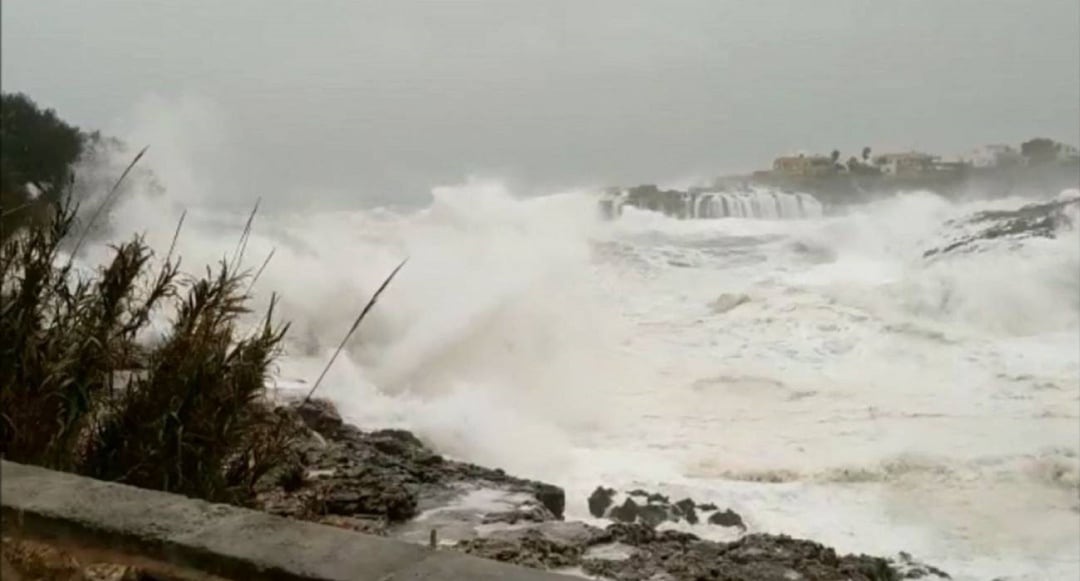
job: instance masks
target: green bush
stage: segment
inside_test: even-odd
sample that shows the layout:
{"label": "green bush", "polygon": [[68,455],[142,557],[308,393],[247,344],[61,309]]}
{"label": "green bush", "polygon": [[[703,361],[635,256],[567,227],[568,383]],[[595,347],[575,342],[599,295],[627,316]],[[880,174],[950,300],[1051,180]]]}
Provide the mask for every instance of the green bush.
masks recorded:
{"label": "green bush", "polygon": [[[242,333],[239,319],[249,312],[248,276],[224,262],[200,278],[184,277],[170,253],[155,270],[151,251],[140,237],[115,247],[111,262],[87,277],[59,257],[59,249],[72,231],[75,210],[58,204],[48,222],[30,225],[3,240],[0,261],[0,455],[8,459],[216,501],[243,503],[252,498],[255,483],[282,459],[294,434],[268,401],[264,387],[287,327],[273,323],[273,300],[260,325],[251,333]],[[172,313],[169,328],[160,339],[149,346],[138,339],[156,313]]]}

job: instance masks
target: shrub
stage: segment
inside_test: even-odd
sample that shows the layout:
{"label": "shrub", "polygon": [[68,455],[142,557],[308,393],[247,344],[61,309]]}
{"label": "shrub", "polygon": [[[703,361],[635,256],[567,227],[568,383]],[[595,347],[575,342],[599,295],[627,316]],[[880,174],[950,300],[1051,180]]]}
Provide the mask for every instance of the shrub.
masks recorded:
{"label": "shrub", "polygon": [[[255,482],[282,459],[294,435],[266,398],[265,384],[287,326],[273,323],[274,300],[255,332],[242,333],[239,319],[249,312],[248,275],[224,262],[199,278],[182,276],[170,252],[156,273],[151,265],[152,252],[140,237],[114,247],[112,261],[88,277],[60,258],[59,250],[72,229],[75,211],[71,205],[57,205],[50,221],[29,226],[3,240],[0,263],[0,455],[8,459],[216,501],[243,503],[252,498]],[[173,313],[165,337],[148,346],[138,340],[155,313]]]}

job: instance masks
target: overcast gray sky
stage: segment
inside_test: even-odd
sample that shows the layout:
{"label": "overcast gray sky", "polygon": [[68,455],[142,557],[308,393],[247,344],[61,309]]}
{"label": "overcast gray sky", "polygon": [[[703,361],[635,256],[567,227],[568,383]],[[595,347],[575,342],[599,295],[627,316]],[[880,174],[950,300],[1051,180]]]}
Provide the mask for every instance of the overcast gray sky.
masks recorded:
{"label": "overcast gray sky", "polygon": [[1080,0],[589,1],[211,1],[139,2],[6,0],[2,9],[2,78],[4,91],[23,91],[80,126],[183,144],[150,144],[159,157],[182,151],[211,195],[249,200],[257,194],[283,202],[330,204],[423,200],[432,185],[457,183],[470,174],[501,177],[528,193],[584,185],[660,183],[766,166],[775,154],[798,150],[921,148],[951,154],[985,142],[1016,142],[1037,134],[1077,143],[1080,127]]}

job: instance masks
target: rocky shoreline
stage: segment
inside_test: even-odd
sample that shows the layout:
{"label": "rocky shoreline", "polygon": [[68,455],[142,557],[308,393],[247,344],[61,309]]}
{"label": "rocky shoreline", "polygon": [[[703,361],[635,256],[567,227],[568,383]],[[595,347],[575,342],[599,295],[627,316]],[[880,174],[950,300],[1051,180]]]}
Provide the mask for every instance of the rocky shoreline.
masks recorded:
{"label": "rocky shoreline", "polygon": [[[344,422],[329,402],[314,401],[278,409],[304,433],[288,464],[262,480],[255,508],[275,514],[439,547],[521,565],[599,579],[646,581],[737,580],[876,581],[923,578],[949,578],[943,571],[914,562],[904,554],[892,559],[860,555],[842,555],[820,544],[779,535],[749,533],[740,515],[728,509],[690,499],[675,500],[639,489],[625,493],[599,486],[588,499],[568,499],[587,506],[594,517],[611,521],[605,527],[563,520],[568,500],[560,487],[511,476],[502,471],[443,458],[406,430],[383,430],[366,432]],[[731,542],[708,541],[686,532],[664,529],[665,522],[724,527],[736,538]]]}

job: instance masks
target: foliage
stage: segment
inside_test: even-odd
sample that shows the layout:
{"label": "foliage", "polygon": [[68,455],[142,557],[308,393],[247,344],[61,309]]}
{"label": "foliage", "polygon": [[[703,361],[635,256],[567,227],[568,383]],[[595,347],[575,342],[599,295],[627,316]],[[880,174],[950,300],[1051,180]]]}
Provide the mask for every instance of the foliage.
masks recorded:
{"label": "foliage", "polygon": [[[200,278],[181,277],[178,261],[167,255],[156,273],[151,265],[153,254],[140,237],[114,247],[112,262],[87,277],[59,256],[61,243],[71,233],[75,212],[71,205],[57,206],[49,223],[32,225],[5,240],[0,251],[0,455],[9,459],[211,500],[243,503],[252,497],[255,482],[281,460],[293,435],[265,399],[265,383],[286,328],[273,323],[273,300],[260,326],[251,334],[241,333],[240,317],[248,312],[247,276],[223,263]],[[152,345],[142,340],[156,314],[172,312],[172,319],[163,337]]]}
{"label": "foliage", "polygon": [[1021,154],[1033,164],[1047,163],[1056,160],[1063,146],[1059,143],[1047,138],[1034,138],[1021,144]]}
{"label": "foliage", "polygon": [[72,180],[73,166],[83,151],[89,136],[60,119],[51,108],[42,110],[25,94],[0,94],[0,240],[27,223],[48,221],[48,210],[67,190]]}
{"label": "foliage", "polygon": [[41,109],[25,94],[1,94],[0,99],[0,163],[3,169],[3,175],[0,179],[0,191],[7,195],[26,195],[26,184],[31,184],[40,191],[55,191],[61,188],[71,179],[72,167],[82,152],[87,137],[78,129],[59,119],[52,109]]}

